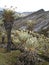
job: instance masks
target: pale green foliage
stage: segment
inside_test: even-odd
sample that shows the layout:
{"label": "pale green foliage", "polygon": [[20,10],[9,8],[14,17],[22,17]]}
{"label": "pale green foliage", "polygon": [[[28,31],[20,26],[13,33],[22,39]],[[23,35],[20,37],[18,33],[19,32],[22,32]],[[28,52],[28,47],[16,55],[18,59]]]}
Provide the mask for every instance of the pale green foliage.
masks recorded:
{"label": "pale green foliage", "polygon": [[30,28],[31,27],[37,22],[34,20],[27,20],[27,24]]}
{"label": "pale green foliage", "polygon": [[27,32],[22,32],[22,31],[18,33],[18,37],[21,42],[25,42],[30,36]]}
{"label": "pale green foliage", "polygon": [[27,23],[28,26],[31,27],[33,23],[32,20],[28,20]]}
{"label": "pale green foliage", "polygon": [[[18,43],[19,44],[23,43],[24,44],[25,43],[24,47],[25,45],[25,48],[29,49],[30,48],[34,48],[40,53],[44,53],[49,52],[49,38],[47,38],[43,35],[38,35],[40,34],[34,33],[32,30],[32,32],[28,34],[28,32],[26,30],[25,32],[21,30],[22,31],[16,31],[16,36],[13,37],[13,42],[17,44]],[[34,36],[34,37],[33,38],[33,36]],[[38,37],[38,38],[37,39],[37,37]]]}
{"label": "pale green foliage", "polygon": [[49,37],[48,39],[46,38],[39,37],[41,38],[38,39],[39,45],[38,49],[39,53],[44,54],[45,54],[49,55],[49,39],[48,41]]}
{"label": "pale green foliage", "polygon": [[27,19],[26,24],[28,28],[28,30],[32,30],[34,25],[36,24],[36,21],[34,20],[28,20]]}
{"label": "pale green foliage", "polygon": [[18,39],[13,39],[14,44],[16,45],[17,44],[21,44],[21,41],[17,38]]}
{"label": "pale green foliage", "polygon": [[33,38],[28,38],[28,40],[26,42],[26,46],[29,48],[37,48],[38,46],[38,41],[36,37],[31,37]]}

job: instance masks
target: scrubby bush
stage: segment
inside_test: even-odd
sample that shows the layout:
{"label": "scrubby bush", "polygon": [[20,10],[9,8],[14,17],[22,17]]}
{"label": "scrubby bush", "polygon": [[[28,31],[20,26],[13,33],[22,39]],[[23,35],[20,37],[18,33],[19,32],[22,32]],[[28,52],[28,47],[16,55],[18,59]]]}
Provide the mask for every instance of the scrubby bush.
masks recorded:
{"label": "scrubby bush", "polygon": [[33,26],[36,24],[36,20],[28,20],[27,19],[26,24],[28,28],[26,29],[30,30],[33,30]]}
{"label": "scrubby bush", "polygon": [[32,38],[27,39],[26,43],[26,47],[30,49],[36,49],[38,46],[38,41],[36,37],[32,37]]}
{"label": "scrubby bush", "polygon": [[19,31],[17,31],[18,36],[17,34],[19,40],[23,43],[25,43],[25,42],[30,36],[27,32]]}

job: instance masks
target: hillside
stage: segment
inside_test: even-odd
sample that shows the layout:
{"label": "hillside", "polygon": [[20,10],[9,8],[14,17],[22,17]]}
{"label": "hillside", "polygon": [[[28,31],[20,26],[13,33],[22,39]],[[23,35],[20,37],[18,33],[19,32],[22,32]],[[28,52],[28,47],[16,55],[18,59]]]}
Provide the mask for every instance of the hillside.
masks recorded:
{"label": "hillside", "polygon": [[32,30],[36,32],[46,31],[45,30],[47,31],[49,27],[49,11],[45,11],[42,9],[38,11],[37,12],[33,12],[33,13],[27,16],[23,17],[21,17],[15,20],[17,21],[14,22],[14,26],[17,30],[18,29],[24,26],[27,30],[27,28],[26,22],[28,22],[30,20],[35,24],[32,26]]}

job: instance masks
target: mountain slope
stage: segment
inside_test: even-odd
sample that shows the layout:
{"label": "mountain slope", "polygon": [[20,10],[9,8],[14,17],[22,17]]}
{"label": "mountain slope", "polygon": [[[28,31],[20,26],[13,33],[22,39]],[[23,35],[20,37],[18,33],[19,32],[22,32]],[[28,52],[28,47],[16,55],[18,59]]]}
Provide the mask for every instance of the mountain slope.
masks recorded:
{"label": "mountain slope", "polygon": [[33,24],[32,26],[32,30],[35,32],[39,32],[39,33],[48,31],[49,29],[49,11],[45,11],[42,9],[40,10],[36,11],[38,12],[33,12],[33,13],[27,16],[23,17],[21,17],[15,20],[14,25],[15,28],[18,29],[24,26],[26,26],[25,28],[27,28],[26,22],[27,23],[30,19],[33,23],[35,22],[34,26]]}

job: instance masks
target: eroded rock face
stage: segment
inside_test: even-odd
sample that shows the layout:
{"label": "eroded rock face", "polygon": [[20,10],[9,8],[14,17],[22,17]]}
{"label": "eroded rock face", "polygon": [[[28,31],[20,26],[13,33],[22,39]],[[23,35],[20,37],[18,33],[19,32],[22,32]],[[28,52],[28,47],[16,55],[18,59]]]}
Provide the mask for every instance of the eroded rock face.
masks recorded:
{"label": "eroded rock face", "polygon": [[48,31],[49,29],[49,19],[48,19],[41,21],[41,22],[36,24],[33,30],[33,31],[37,32]]}
{"label": "eroded rock face", "polygon": [[49,11],[44,11],[42,8],[41,10],[37,10],[39,11],[34,12],[31,14],[27,16],[17,19],[16,20],[14,24],[14,26],[18,26],[16,28],[18,29],[24,26],[25,26],[25,29],[29,29],[28,28],[26,24],[26,22],[29,22],[27,21],[32,20],[33,23],[35,20],[35,24],[33,24],[31,29],[35,32],[42,33],[43,32],[47,32],[48,29],[49,31]]}

